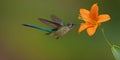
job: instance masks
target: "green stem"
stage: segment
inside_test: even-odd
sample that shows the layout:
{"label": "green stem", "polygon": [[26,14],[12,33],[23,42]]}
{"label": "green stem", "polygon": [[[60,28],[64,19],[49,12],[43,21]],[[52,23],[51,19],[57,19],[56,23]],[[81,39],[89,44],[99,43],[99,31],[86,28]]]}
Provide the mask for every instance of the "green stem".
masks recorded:
{"label": "green stem", "polygon": [[108,45],[112,48],[112,44],[110,42],[107,38],[104,32],[104,29],[101,29],[103,36]]}

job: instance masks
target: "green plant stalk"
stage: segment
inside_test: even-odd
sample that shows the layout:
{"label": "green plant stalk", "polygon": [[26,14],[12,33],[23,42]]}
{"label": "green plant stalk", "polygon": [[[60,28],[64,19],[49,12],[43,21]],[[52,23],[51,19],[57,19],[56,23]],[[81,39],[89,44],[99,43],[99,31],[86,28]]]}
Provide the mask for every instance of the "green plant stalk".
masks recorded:
{"label": "green plant stalk", "polygon": [[103,27],[101,30],[104,38],[107,44],[112,48],[112,46],[113,46],[107,38],[104,32],[104,31]]}

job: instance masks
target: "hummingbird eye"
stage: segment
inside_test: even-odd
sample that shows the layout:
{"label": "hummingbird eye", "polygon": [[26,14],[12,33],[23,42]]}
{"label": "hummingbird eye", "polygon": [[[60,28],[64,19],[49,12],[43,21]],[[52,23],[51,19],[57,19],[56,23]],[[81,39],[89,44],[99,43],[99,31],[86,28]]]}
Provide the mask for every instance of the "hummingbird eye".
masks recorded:
{"label": "hummingbird eye", "polygon": [[68,27],[71,28],[75,25],[74,23],[71,23],[67,24]]}

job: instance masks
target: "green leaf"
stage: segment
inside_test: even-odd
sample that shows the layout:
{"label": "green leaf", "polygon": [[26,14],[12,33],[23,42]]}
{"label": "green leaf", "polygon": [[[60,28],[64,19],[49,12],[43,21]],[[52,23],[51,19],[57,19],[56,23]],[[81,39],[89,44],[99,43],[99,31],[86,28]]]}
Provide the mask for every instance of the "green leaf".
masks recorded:
{"label": "green leaf", "polygon": [[115,57],[116,60],[120,60],[120,47],[116,45],[113,45],[111,49],[114,57]]}

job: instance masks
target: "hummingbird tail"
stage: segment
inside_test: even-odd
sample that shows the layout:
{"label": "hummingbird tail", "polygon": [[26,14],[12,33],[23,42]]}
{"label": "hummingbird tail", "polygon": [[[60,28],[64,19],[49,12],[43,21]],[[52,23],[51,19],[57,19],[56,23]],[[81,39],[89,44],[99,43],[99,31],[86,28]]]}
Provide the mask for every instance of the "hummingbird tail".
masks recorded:
{"label": "hummingbird tail", "polygon": [[49,33],[52,32],[52,31],[53,30],[44,28],[37,26],[36,26],[29,24],[23,24],[23,26],[31,27],[37,29],[45,31]]}

